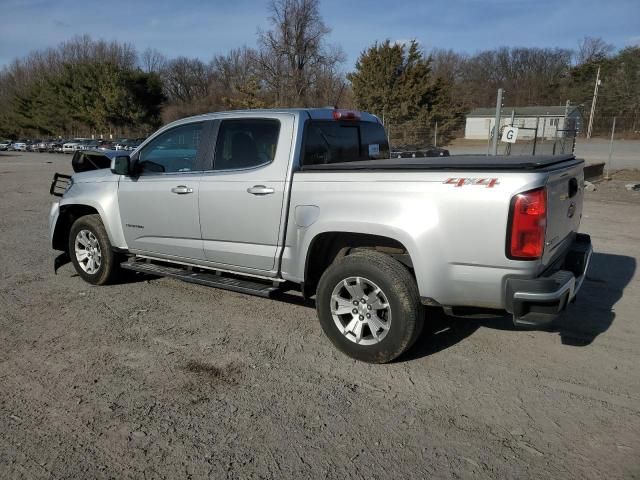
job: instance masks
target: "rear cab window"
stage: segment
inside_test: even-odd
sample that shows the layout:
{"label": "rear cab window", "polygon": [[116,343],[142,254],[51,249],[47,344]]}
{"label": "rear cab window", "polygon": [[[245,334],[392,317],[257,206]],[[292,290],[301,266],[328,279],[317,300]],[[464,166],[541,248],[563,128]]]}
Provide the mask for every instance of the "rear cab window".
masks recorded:
{"label": "rear cab window", "polygon": [[345,121],[311,120],[306,123],[303,148],[302,165],[311,165],[336,163],[382,159],[389,158],[389,145],[384,128],[380,123],[363,121]]}

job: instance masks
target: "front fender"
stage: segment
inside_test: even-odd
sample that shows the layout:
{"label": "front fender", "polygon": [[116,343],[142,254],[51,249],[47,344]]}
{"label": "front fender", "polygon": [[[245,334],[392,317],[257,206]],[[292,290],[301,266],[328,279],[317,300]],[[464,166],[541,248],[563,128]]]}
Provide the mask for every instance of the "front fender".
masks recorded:
{"label": "front fender", "polygon": [[122,227],[117,196],[118,190],[118,181],[105,181],[103,182],[79,182],[74,184],[65,194],[58,203],[57,210],[52,205],[52,210],[50,214],[51,230],[51,239],[53,239],[56,223],[59,221],[60,213],[78,206],[84,206],[93,208],[98,212],[104,225],[110,241],[113,247],[120,249],[128,249]]}
{"label": "front fender", "polygon": [[49,214],[49,241],[51,246],[55,249],[54,240],[55,232],[58,224],[59,214],[60,213],[59,206],[59,201],[56,200],[52,203]]}

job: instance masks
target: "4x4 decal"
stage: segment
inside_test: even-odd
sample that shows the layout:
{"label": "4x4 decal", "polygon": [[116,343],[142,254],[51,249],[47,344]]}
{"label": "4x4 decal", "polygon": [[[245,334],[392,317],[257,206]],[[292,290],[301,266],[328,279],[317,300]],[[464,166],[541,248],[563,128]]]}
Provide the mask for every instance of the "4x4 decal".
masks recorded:
{"label": "4x4 decal", "polygon": [[492,188],[496,185],[499,185],[499,178],[449,178],[442,183],[448,184],[452,184],[457,187],[461,187],[465,185],[483,185],[488,188]]}

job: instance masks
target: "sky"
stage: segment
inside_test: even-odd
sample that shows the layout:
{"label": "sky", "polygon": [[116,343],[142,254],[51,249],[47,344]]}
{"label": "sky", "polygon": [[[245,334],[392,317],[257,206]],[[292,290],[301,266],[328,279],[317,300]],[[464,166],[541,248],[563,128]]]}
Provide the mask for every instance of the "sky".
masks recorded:
{"label": "sky", "polygon": [[[389,39],[393,41],[418,40],[424,49],[443,48],[469,53],[502,46],[547,47],[576,48],[578,41],[585,36],[599,37],[619,48],[631,45],[640,45],[640,0],[447,0],[320,0],[320,10],[325,22],[332,30],[327,41],[341,46],[347,55],[345,70],[350,70],[361,52],[374,42]],[[36,49],[51,47],[74,36],[87,33],[95,39],[115,40],[132,43],[140,52],[149,47],[158,49],[170,57],[183,55],[208,61],[214,56],[244,45],[255,47],[258,28],[269,28],[267,0],[182,0],[178,1],[150,0],[88,0],[82,1],[60,0],[0,0],[0,67]]]}

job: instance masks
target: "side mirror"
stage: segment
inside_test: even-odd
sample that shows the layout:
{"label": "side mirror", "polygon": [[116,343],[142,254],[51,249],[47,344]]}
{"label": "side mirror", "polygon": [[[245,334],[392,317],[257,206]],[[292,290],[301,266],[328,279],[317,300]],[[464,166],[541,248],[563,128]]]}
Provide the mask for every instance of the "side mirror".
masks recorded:
{"label": "side mirror", "polygon": [[115,156],[117,157],[112,158],[110,168],[113,173],[117,175],[130,175],[130,170],[131,164],[130,157],[127,155]]}

